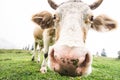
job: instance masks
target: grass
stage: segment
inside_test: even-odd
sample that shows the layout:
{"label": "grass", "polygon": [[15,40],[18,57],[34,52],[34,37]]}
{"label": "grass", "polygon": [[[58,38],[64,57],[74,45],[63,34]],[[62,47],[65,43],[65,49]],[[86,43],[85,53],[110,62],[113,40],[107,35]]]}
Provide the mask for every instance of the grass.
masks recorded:
{"label": "grass", "polygon": [[31,60],[31,56],[30,51],[20,50],[0,50],[0,80],[120,80],[120,60],[116,59],[100,57],[94,57],[92,67],[93,67],[93,71],[89,76],[85,77],[74,77],[62,76],[57,73],[54,72],[49,70],[48,71],[46,74],[42,74],[39,72],[40,66],[41,63],[38,64],[37,62],[32,62]]}

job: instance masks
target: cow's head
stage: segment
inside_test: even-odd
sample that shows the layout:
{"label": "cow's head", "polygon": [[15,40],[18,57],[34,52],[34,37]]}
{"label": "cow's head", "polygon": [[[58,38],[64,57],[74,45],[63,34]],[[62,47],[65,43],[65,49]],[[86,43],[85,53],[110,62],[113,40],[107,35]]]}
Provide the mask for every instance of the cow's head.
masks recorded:
{"label": "cow's head", "polygon": [[109,31],[115,28],[116,28],[116,22],[108,17],[104,15],[101,15],[95,18],[94,17],[92,13],[92,10],[96,9],[102,2],[104,0],[98,0],[92,4],[90,5],[86,4],[79,0],[71,0],[67,2],[65,2],[60,5],[55,4],[52,0],[48,0],[48,2],[52,8],[56,10],[56,12],[54,16],[54,25],[56,28],[56,43],[52,46],[50,47],[49,52],[49,57],[48,59],[49,63],[49,67],[53,70],[61,74],[71,76],[77,76],[86,75],[90,73],[91,73],[92,56],[89,51],[85,48],[85,42],[87,33],[90,28],[91,28],[97,31]]}
{"label": "cow's head", "polygon": [[39,25],[42,29],[48,28],[53,26],[53,21],[52,14],[49,12],[47,11],[43,11],[38,13],[33,15],[32,17],[32,21]]}

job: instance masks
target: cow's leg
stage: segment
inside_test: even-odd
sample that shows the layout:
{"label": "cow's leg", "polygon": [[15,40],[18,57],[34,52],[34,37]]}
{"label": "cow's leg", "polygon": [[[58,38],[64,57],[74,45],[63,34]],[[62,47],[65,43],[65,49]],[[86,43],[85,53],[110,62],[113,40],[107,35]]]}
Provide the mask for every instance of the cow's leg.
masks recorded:
{"label": "cow's leg", "polygon": [[35,58],[37,51],[37,47],[38,43],[36,41],[34,44],[34,51],[32,57],[32,61],[36,60],[35,59]]}
{"label": "cow's leg", "polygon": [[40,56],[42,52],[42,46],[43,45],[39,44],[39,49],[38,56],[38,60],[37,60],[39,64],[40,60]]}
{"label": "cow's leg", "polygon": [[47,62],[48,52],[50,40],[50,38],[49,34],[47,30],[46,29],[43,33],[43,39],[44,51],[44,56],[43,61],[41,67],[40,72],[43,73],[47,72]]}

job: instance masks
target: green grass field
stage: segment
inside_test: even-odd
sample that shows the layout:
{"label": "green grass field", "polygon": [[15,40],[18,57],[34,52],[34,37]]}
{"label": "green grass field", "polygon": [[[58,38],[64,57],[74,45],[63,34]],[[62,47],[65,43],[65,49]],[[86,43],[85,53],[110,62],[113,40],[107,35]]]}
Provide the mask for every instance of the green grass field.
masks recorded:
{"label": "green grass field", "polygon": [[90,76],[84,77],[74,77],[62,76],[52,71],[48,70],[49,71],[45,74],[41,74],[39,71],[40,67],[41,64],[36,62],[32,62],[31,60],[31,56],[30,51],[18,50],[0,50],[0,80],[120,80],[120,60],[116,59],[107,58],[99,57],[94,57],[92,67],[93,67],[93,71]]}

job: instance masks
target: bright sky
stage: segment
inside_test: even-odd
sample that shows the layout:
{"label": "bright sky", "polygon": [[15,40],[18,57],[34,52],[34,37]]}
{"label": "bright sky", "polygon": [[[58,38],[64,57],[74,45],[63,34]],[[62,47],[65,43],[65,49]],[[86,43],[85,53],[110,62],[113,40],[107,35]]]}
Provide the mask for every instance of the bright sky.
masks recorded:
{"label": "bright sky", "polygon": [[[11,48],[14,48],[16,45],[16,49],[17,48],[22,48],[27,45],[29,44],[33,44],[34,39],[33,38],[33,30],[35,26],[35,25],[31,20],[31,16],[35,13],[45,10],[52,12],[54,12],[54,10],[50,8],[47,2],[47,0],[0,0],[0,23],[1,21],[0,26],[0,48],[9,48],[11,47],[6,47],[6,46],[14,44],[15,46]],[[93,53],[99,52],[103,49],[101,48],[105,48],[107,53],[108,53],[108,56],[115,56],[117,55],[117,51],[120,50],[120,46],[119,48],[120,42],[120,35],[119,37],[120,32],[120,28],[118,28],[118,29],[111,32],[101,33],[95,32],[97,31],[90,30],[87,39],[87,43],[86,45],[89,50]],[[118,21],[118,25],[119,27],[120,15],[120,11],[116,10],[120,7],[119,0],[104,0],[101,6],[92,12],[96,16],[100,14],[105,14]],[[96,0],[81,0],[89,4],[95,1]],[[53,0],[58,4],[68,0]],[[4,42],[8,42],[9,44],[4,43]]]}

